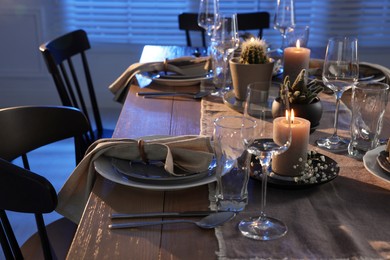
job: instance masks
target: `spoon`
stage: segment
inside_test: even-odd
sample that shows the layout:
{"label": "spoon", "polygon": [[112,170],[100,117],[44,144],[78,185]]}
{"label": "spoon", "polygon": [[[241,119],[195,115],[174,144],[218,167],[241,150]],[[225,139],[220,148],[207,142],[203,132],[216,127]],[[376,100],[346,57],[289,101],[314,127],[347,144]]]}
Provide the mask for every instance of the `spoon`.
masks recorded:
{"label": "spoon", "polygon": [[206,96],[210,94],[210,91],[200,91],[200,92],[193,93],[195,92],[138,92],[137,95],[140,96],[144,96],[144,98],[151,98],[169,96],[179,96],[192,98],[197,99],[199,99]]}
{"label": "spoon", "polygon": [[162,221],[142,222],[122,223],[114,224],[110,224],[109,227],[111,229],[118,229],[129,228],[149,226],[156,225],[164,224],[183,223],[192,223],[203,229],[211,229],[221,225],[226,222],[232,219],[236,214],[235,212],[218,212],[209,215],[205,217],[198,221],[186,220],[187,219],[167,220]]}

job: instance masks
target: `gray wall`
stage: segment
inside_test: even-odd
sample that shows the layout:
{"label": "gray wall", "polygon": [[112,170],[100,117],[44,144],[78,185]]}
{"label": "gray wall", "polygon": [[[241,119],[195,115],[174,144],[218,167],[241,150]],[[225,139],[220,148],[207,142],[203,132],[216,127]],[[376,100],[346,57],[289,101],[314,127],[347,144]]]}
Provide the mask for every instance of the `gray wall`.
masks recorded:
{"label": "gray wall", "polygon": [[[0,0],[0,32],[2,36],[0,43],[0,107],[41,104],[50,105],[59,105],[60,103],[53,81],[47,70],[46,66],[38,48],[40,44],[64,33],[59,26],[55,26],[51,17],[57,6],[61,1],[55,0],[24,0],[20,1]],[[120,108],[120,105],[113,101],[113,95],[109,92],[108,87],[130,64],[138,61],[142,50],[142,46],[119,44],[100,45],[92,43],[92,49],[87,53],[100,107]]]}

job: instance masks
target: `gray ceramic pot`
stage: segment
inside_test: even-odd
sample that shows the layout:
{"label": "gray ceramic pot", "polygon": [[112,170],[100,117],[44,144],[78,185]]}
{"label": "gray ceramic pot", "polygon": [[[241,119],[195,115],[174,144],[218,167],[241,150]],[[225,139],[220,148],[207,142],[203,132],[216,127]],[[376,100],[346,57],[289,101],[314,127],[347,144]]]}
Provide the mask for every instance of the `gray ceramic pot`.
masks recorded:
{"label": "gray ceramic pot", "polygon": [[235,96],[238,100],[245,101],[246,97],[247,90],[247,86],[251,83],[256,82],[265,82],[265,85],[271,85],[269,84],[272,80],[272,78],[274,63],[260,64],[243,64],[239,63],[238,58],[234,58],[229,61],[233,87]]}

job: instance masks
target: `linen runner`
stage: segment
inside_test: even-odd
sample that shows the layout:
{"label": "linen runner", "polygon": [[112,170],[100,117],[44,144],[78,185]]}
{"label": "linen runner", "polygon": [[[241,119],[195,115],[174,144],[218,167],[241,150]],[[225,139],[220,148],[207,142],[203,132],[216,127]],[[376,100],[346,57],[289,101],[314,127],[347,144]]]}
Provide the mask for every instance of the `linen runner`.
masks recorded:
{"label": "linen runner", "polygon": [[[235,219],[216,229],[215,231],[219,246],[218,259],[309,258],[366,258],[375,259],[390,258],[390,184],[371,175],[364,167],[362,162],[348,157],[347,153],[335,154],[323,150],[313,145],[316,139],[330,135],[333,131],[335,100],[333,96],[321,93],[320,98],[323,105],[323,113],[319,128],[310,137],[309,150],[313,150],[323,154],[336,161],[340,167],[339,176],[331,182],[304,189],[283,189],[268,185],[266,213],[270,216],[281,220],[288,226],[288,233],[282,238],[271,241],[256,241],[242,236],[237,227],[240,220],[259,215],[261,192],[261,181],[251,179],[249,183],[248,192],[253,194],[245,210],[237,215]],[[212,136],[214,119],[222,115],[242,115],[223,104],[222,99],[217,97],[207,97],[202,100],[201,107],[201,134]],[[338,135],[349,138],[349,129],[351,114],[346,105],[340,104],[338,131]],[[213,197],[210,193],[210,200],[213,205]]]}

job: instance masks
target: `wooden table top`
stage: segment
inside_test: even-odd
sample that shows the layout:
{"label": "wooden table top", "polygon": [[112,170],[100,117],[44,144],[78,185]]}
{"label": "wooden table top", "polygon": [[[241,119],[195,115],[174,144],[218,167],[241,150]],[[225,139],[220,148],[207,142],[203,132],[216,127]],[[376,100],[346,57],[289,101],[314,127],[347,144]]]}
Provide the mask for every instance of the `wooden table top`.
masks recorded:
{"label": "wooden table top", "polygon": [[[128,213],[135,212],[148,212],[200,210],[208,210],[208,191],[207,185],[178,191],[153,191],[134,188],[114,183],[98,175],[87,205],[67,258],[72,259],[106,259],[110,258],[143,259],[215,259],[214,253],[217,249],[217,242],[213,230],[202,230],[193,225],[183,224],[171,225],[167,225],[128,230],[111,230],[107,228],[111,222],[109,215],[114,212]],[[114,132],[113,137],[118,138],[133,138],[152,135],[182,135],[191,134],[198,135],[200,131],[200,100],[176,98],[146,99],[135,94],[142,89],[136,85],[132,85],[123,107]],[[197,91],[200,86],[178,87],[163,86],[166,91]],[[154,87],[152,86],[141,90],[143,91],[153,91]]]}
{"label": "wooden table top", "polygon": [[[217,259],[215,252],[218,251],[218,243],[213,230],[203,230],[193,225],[184,224],[162,225],[144,228],[115,230],[111,230],[107,227],[111,222],[109,215],[116,212],[125,213],[154,212],[168,211],[207,210],[209,203],[207,185],[176,191],[155,191],[136,188],[117,184],[98,175],[91,193],[73,242],[69,251],[67,259]],[[141,89],[136,85],[132,85],[121,112],[113,137],[118,138],[134,138],[151,135],[171,135],[200,134],[200,102],[196,100],[178,98],[146,99],[135,94]],[[167,91],[176,90],[187,90],[196,91],[200,86],[177,87],[163,86]],[[141,90],[144,91],[154,91],[158,86],[152,86]]]}

